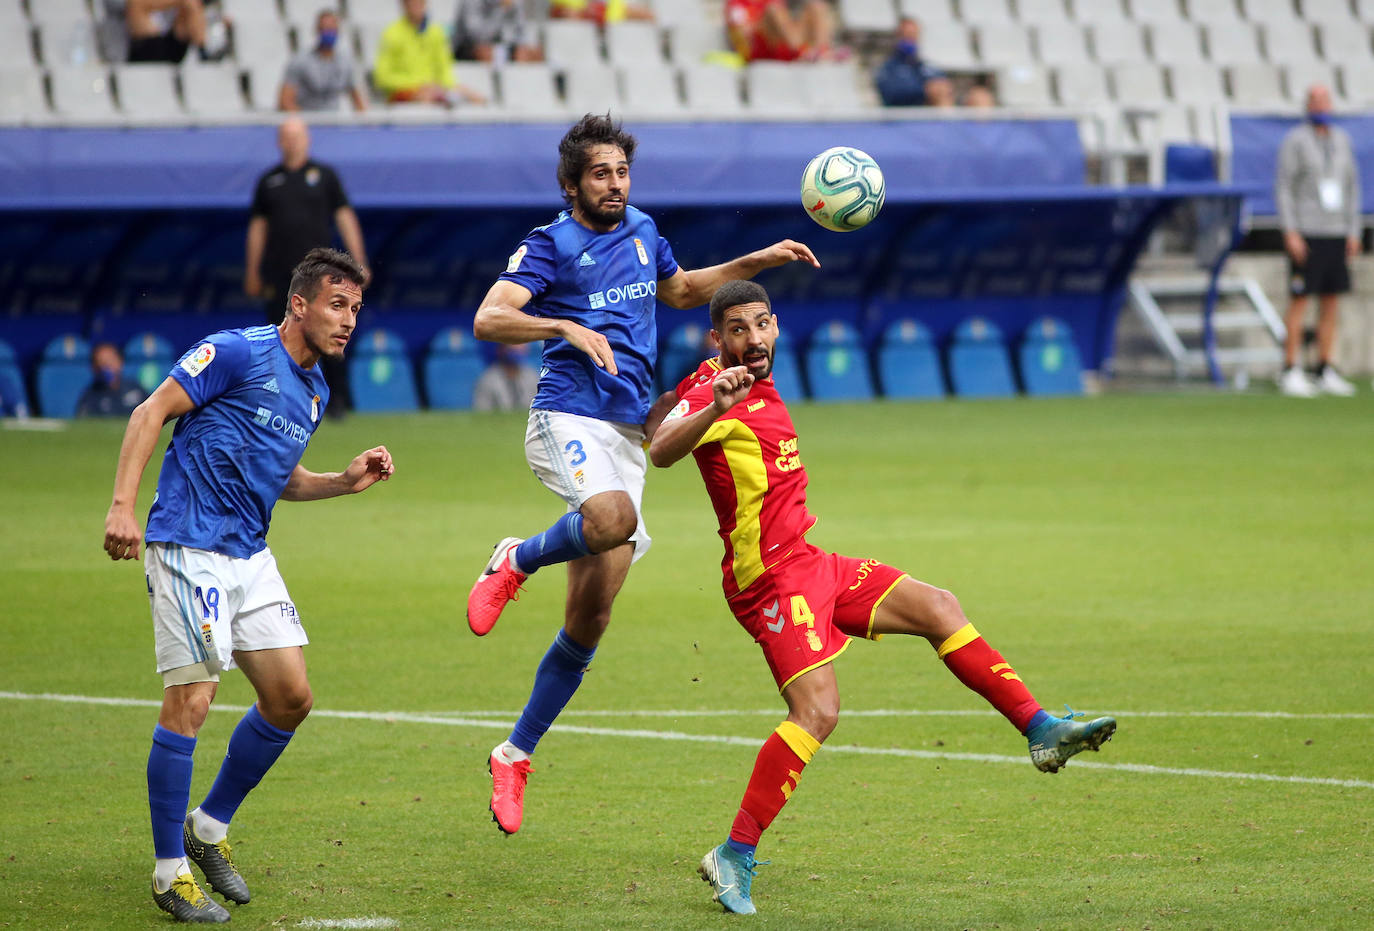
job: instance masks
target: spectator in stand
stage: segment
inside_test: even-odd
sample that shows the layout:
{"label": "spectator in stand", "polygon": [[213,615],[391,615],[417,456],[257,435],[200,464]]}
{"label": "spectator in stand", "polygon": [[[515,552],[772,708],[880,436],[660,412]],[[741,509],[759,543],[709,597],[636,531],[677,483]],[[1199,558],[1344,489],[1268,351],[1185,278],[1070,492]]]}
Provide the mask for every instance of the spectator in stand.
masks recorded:
{"label": "spectator in stand", "polygon": [[528,410],[537,392],[539,377],[538,372],[526,362],[528,352],[526,344],[505,345],[500,343],[497,347],[496,360],[478,378],[473,390],[473,409],[482,411]]}
{"label": "spectator in stand", "polygon": [[[1280,390],[1287,396],[1310,397],[1322,392],[1340,396],[1353,396],[1356,388],[1332,366],[1339,309],[1339,296],[1350,289],[1349,259],[1359,254],[1362,229],[1360,175],[1349,135],[1331,122],[1331,96],[1328,87],[1317,83],[1307,90],[1306,121],[1288,132],[1280,146],[1275,184],[1275,199],[1289,259],[1290,301],[1287,310],[1284,370],[1279,379]],[[1298,363],[1309,294],[1318,296],[1317,340],[1320,363],[1312,382]]]}
{"label": "spectator in stand", "polygon": [[998,105],[995,96],[987,84],[975,83],[969,87],[964,96],[963,105],[968,108],[983,109],[994,108]]}
{"label": "spectator in stand", "polygon": [[632,3],[627,0],[550,0],[548,13],[550,18],[576,18],[592,20],[600,25],[628,20],[651,21],[655,18],[652,10],[641,4]]}
{"label": "spectator in stand", "polygon": [[912,17],[902,17],[898,25],[894,50],[878,69],[875,75],[875,84],[884,105],[890,107],[935,106],[952,106],[954,102],[953,86],[946,75],[921,57],[919,44],[920,36],[920,23]]}
{"label": "spectator in stand", "polygon": [[501,63],[505,61],[526,62],[538,62],[543,60],[543,53],[530,24],[525,0],[460,0],[454,25],[453,52],[456,59]]}
{"label": "spectator in stand", "polygon": [[452,48],[443,27],[429,17],[426,0],[401,0],[403,15],[383,31],[373,73],[374,84],[388,102],[417,102],[453,106],[456,95],[469,103],[482,104],[487,101],[479,92],[458,86],[454,73]]}
{"label": "spectator in stand", "polygon": [[128,58],[129,62],[159,62],[180,63],[193,45],[201,50],[203,57],[211,57],[204,52],[207,39],[207,18],[203,0],[126,0],[124,7],[125,20],[130,40]]}
{"label": "spectator in stand", "polygon": [[92,382],[85,390],[78,401],[76,413],[78,417],[128,417],[137,406],[147,399],[148,394],[138,383],[123,381],[124,358],[118,347],[112,342],[100,342],[93,347],[91,353]]}
{"label": "spectator in stand", "polygon": [[366,109],[366,100],[360,89],[355,66],[351,56],[337,47],[340,21],[336,12],[326,9],[318,14],[316,22],[316,39],[314,47],[295,56],[286,68],[279,96],[279,108],[284,111],[338,111],[343,97],[347,93],[356,112]]}
{"label": "spectator in stand", "polygon": [[790,3],[785,0],[726,0],[724,8],[727,31],[732,47],[744,60],[825,61],[846,58],[848,50],[835,48],[836,15],[832,6],[825,0],[802,0]]}

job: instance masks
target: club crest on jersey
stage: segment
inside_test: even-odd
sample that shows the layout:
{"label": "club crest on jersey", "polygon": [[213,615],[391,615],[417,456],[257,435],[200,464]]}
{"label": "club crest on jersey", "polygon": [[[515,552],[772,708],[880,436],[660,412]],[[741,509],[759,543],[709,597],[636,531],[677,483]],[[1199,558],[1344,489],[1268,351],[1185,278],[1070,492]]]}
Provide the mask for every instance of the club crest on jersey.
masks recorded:
{"label": "club crest on jersey", "polygon": [[305,180],[308,186],[314,186],[318,184],[321,178],[321,174],[319,169],[313,167],[308,169],[305,175]]}
{"label": "club crest on jersey", "polygon": [[204,343],[191,352],[180,364],[183,369],[192,377],[198,376],[215,358],[216,350],[214,345],[210,343]]}
{"label": "club crest on jersey", "polygon": [[311,404],[311,419],[312,423],[318,422],[319,414],[319,403],[321,399],[319,395],[314,395]]}
{"label": "club crest on jersey", "polygon": [[643,265],[647,266],[650,262],[645,248],[642,239],[638,238],[633,239],[639,261]]}
{"label": "club crest on jersey", "polygon": [[522,244],[510,257],[508,263],[506,273],[512,273],[518,270],[523,259],[529,250],[526,245]]}

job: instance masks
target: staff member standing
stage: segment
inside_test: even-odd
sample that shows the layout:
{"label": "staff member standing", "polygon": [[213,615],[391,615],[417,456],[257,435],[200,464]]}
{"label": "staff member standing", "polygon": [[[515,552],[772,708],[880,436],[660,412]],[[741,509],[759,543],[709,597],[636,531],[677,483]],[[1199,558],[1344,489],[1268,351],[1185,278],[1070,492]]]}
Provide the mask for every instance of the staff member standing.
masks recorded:
{"label": "staff member standing", "polygon": [[[334,169],[309,157],[310,135],[304,120],[293,117],[282,121],[277,136],[282,161],[260,176],[255,189],[246,241],[244,292],[250,296],[263,298],[266,323],[277,326],[285,316],[292,269],[312,248],[331,246],[335,227],[348,253],[367,271],[368,264],[360,224]],[[321,361],[332,398],[328,414],[339,415],[346,409],[347,387],[343,362],[326,358]]]}
{"label": "staff member standing", "polygon": [[[1331,123],[1331,100],[1329,88],[1317,83],[1307,90],[1306,121],[1289,132],[1281,143],[1275,187],[1275,198],[1290,264],[1290,300],[1286,318],[1285,369],[1280,378],[1280,389],[1286,396],[1311,397],[1321,392],[1344,396],[1355,394],[1355,388],[1332,365],[1340,295],[1350,289],[1349,259],[1359,253],[1361,229],[1361,194],[1358,170],[1349,136]],[[1317,335],[1320,364],[1314,383],[1298,364],[1308,295],[1318,296],[1319,317]]]}

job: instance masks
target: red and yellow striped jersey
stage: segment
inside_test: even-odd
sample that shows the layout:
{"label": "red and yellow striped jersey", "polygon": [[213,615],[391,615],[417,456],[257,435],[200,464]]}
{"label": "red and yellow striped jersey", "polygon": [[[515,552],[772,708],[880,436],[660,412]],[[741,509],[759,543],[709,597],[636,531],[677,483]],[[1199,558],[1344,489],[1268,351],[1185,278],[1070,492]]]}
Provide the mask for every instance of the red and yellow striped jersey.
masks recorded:
{"label": "red and yellow striped jersey", "polygon": [[[763,573],[786,557],[817,521],[806,508],[807,475],[800,459],[796,431],[771,377],[754,383],[749,395],[710,426],[693,452],[717,516],[725,553],[722,564],[725,594],[728,598],[744,590]],[[710,405],[713,398],[712,382],[723,366],[718,358],[704,361],[695,373],[677,385],[678,404],[672,415],[685,417]]]}

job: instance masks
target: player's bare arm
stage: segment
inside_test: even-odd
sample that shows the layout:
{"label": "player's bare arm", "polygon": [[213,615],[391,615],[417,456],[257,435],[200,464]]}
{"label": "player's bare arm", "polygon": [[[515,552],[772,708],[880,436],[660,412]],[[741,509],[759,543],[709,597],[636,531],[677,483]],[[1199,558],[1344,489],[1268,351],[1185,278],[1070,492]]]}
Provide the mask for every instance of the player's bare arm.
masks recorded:
{"label": "player's bare arm", "polygon": [[562,338],[589,356],[595,364],[612,375],[618,374],[613,352],[603,334],[565,319],[532,316],[522,310],[533,296],[528,289],[514,282],[497,281],[484,298],[474,318],[473,330],[475,338],[508,344],[521,344],[553,338]]}
{"label": "player's bare arm", "polygon": [[651,441],[662,421],[675,405],[677,401],[675,391],[669,390],[660,395],[651,406],[643,427],[646,442]]}
{"label": "player's bare arm", "polygon": [[315,473],[298,464],[293,471],[281,496],[283,501],[312,501],[362,492],[377,482],[390,480],[395,471],[391,455],[385,446],[378,446],[361,453],[353,459],[344,471],[332,473]]}
{"label": "player's bare arm", "polygon": [[821,265],[809,247],[802,243],[788,239],[722,264],[689,271],[681,268],[671,278],[659,282],[657,296],[660,301],[677,309],[689,309],[707,303],[721,285],[730,280],[749,279],[766,269],[780,266],[795,261],[803,261],[818,269]]}
{"label": "player's bare arm", "polygon": [[682,459],[692,451],[713,423],[748,395],[755,381],[744,365],[723,369],[712,382],[713,394],[712,404],[689,416],[666,418],[655,432],[649,450],[650,459],[656,467],[665,468]]}
{"label": "player's bare arm", "polygon": [[138,559],[143,533],[142,526],[134,512],[142,476],[156,446],[162,427],[168,422],[192,410],[195,405],[185,390],[175,379],[167,377],[151,395],[132,412],[120,447],[112,500],[105,522],[104,549],[112,560]]}

